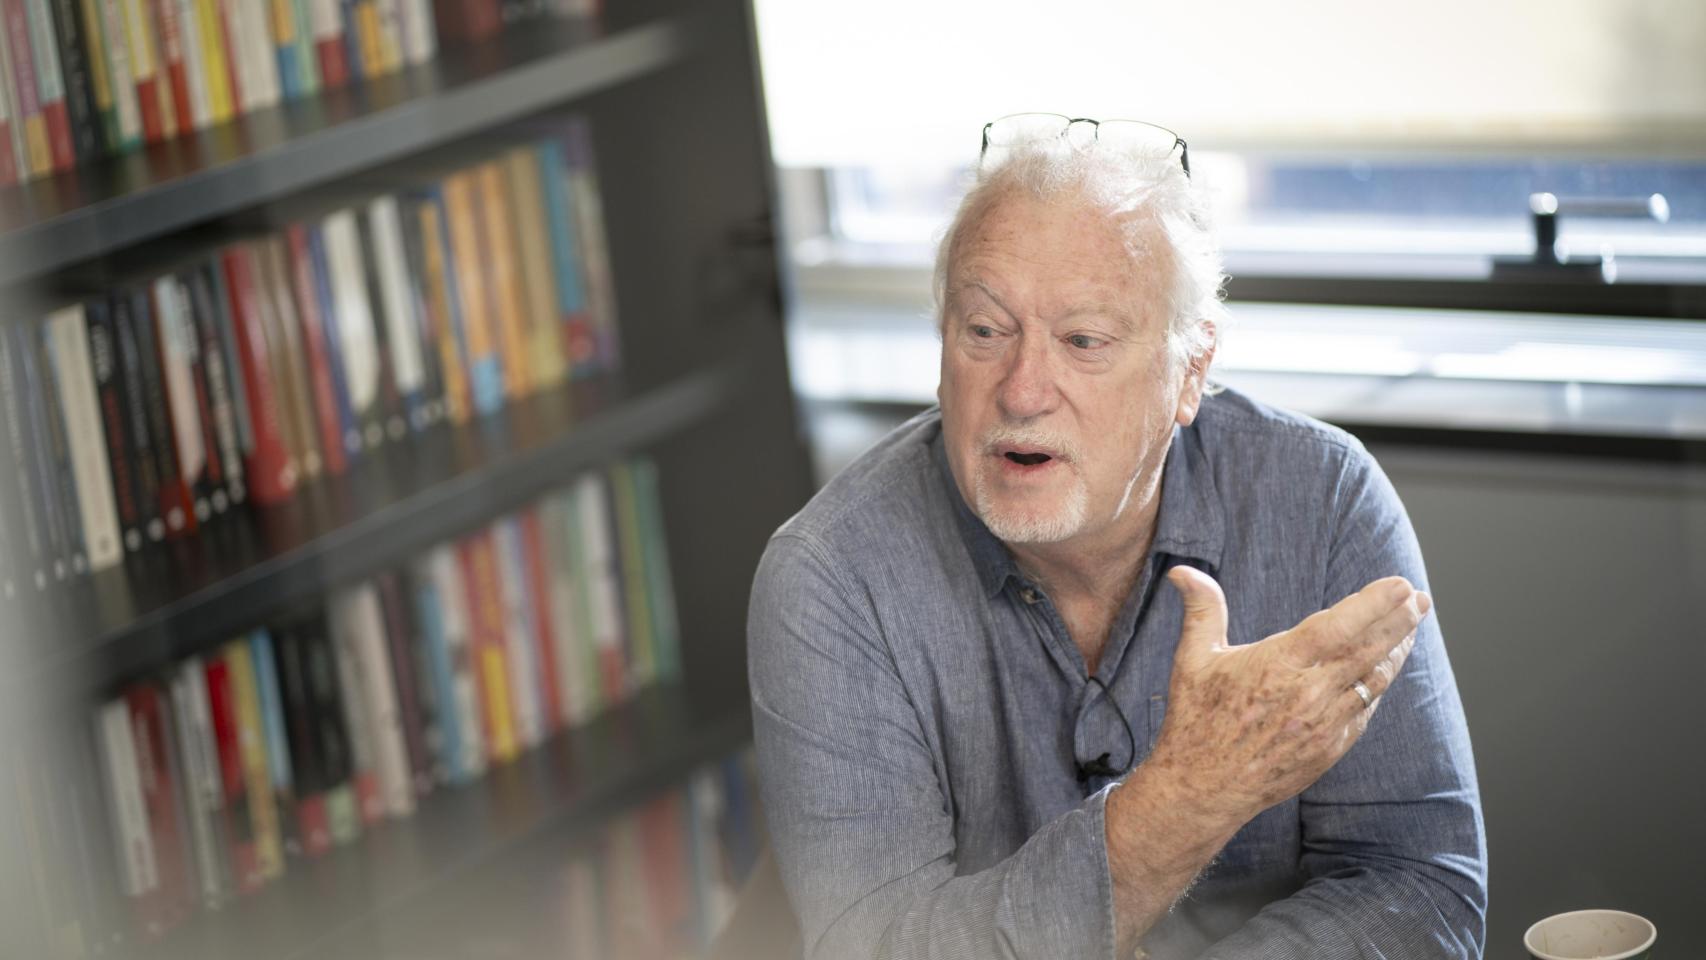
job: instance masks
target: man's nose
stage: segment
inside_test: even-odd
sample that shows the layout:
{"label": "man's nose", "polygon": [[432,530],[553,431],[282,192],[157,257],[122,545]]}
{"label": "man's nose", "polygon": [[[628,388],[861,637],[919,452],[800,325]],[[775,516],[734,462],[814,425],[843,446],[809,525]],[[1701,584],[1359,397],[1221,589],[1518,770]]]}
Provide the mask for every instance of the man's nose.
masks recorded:
{"label": "man's nose", "polygon": [[997,401],[1002,413],[1010,419],[1028,419],[1049,412],[1053,407],[1058,396],[1046,338],[1022,337],[1010,357],[1009,366],[997,389]]}

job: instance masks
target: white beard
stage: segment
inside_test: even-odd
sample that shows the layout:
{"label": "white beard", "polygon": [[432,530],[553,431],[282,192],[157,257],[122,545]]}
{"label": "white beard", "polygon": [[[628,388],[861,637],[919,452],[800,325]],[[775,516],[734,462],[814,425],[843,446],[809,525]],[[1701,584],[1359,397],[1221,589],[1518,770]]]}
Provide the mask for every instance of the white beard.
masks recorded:
{"label": "white beard", "polygon": [[997,538],[1008,543],[1054,543],[1068,539],[1082,530],[1088,518],[1088,493],[1082,478],[1075,474],[1069,491],[1053,508],[1045,512],[1005,510],[996,503],[988,488],[986,476],[987,466],[980,466],[974,485],[975,510],[979,517]]}

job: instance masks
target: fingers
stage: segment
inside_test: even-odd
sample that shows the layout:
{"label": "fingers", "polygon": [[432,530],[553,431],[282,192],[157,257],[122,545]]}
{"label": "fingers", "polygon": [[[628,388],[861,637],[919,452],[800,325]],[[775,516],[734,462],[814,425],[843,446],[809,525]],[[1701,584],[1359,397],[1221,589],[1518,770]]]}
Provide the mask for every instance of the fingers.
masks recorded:
{"label": "fingers", "polygon": [[1373,582],[1329,608],[1307,618],[1289,633],[1295,661],[1302,665],[1335,663],[1369,648],[1360,662],[1345,667],[1353,672],[1337,678],[1347,682],[1370,667],[1377,657],[1393,646],[1419,622],[1421,614],[1416,598],[1418,593],[1403,577],[1389,577]]}
{"label": "fingers", "polygon": [[1348,685],[1359,677],[1369,681],[1369,675],[1398,648],[1410,641],[1431,603],[1426,594],[1417,592],[1339,647],[1336,651],[1330,649],[1320,661],[1335,681]]}
{"label": "fingers", "polygon": [[1184,611],[1180,638],[1176,657],[1195,656],[1225,645],[1227,628],[1227,609],[1224,595],[1217,582],[1206,574],[1185,565],[1171,567],[1167,574],[1168,579],[1181,594]]}

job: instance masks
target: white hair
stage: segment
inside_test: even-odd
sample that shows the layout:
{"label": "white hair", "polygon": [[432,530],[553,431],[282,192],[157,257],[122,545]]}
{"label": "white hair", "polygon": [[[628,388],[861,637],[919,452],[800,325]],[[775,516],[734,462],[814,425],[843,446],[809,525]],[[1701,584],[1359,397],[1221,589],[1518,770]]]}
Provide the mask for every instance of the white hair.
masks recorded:
{"label": "white hair", "polygon": [[949,263],[962,232],[1006,196],[1019,190],[1044,201],[1066,196],[1087,201],[1120,228],[1134,265],[1148,261],[1169,275],[1161,291],[1168,317],[1167,344],[1173,362],[1189,364],[1215,345],[1229,318],[1222,299],[1226,279],[1221,252],[1211,232],[1208,201],[1202,188],[1191,181],[1176,158],[1160,159],[1138,155],[1092,140],[1078,144],[1064,138],[1008,148],[998,162],[984,161],[940,242],[935,264],[934,289],[938,331],[943,325]]}

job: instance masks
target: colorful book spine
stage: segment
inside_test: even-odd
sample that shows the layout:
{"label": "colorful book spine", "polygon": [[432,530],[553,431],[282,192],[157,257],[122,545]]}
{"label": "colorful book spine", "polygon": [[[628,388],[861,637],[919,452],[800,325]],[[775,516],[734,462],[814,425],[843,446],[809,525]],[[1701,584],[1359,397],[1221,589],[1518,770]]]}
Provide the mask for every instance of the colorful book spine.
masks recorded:
{"label": "colorful book spine", "polygon": [[399,202],[394,196],[386,195],[375,199],[367,207],[368,233],[372,241],[372,254],[383,317],[392,383],[410,428],[417,431],[425,428],[429,422],[425,389],[425,367],[422,356],[419,320],[416,315],[416,302],[410,286]]}
{"label": "colorful book spine", "polygon": [[668,681],[680,680],[681,672],[679,626],[663,516],[662,498],[658,469],[654,461],[643,456],[630,462],[638,509],[645,557],[647,593],[651,606],[651,621],[659,678]]}
{"label": "colorful book spine", "polygon": [[118,139],[114,152],[127,152],[140,146],[144,141],[141,108],[131,62],[129,31],[126,21],[125,0],[94,0],[100,15],[100,48],[105,54],[106,71],[113,100]]}
{"label": "colorful book spine", "polygon": [[172,14],[176,22],[178,56],[181,64],[187,102],[180,110],[180,121],[187,116],[186,128],[196,130],[206,129],[213,121],[212,96],[204,47],[203,27],[197,0],[164,0],[172,6]]}
{"label": "colorful book spine", "polygon": [[301,328],[284,239],[276,234],[256,242],[255,251],[260,264],[263,289],[263,310],[269,317],[268,330],[279,362],[277,367],[282,384],[287,424],[287,433],[306,479],[315,479],[322,473],[323,463],[309,374],[301,336]]}
{"label": "colorful book spine", "polygon": [[518,147],[506,154],[503,160],[511,193],[514,228],[513,249],[517,257],[518,283],[522,294],[523,326],[527,343],[526,354],[531,364],[530,378],[537,387],[555,386],[566,378],[567,366],[561,340],[561,324],[557,314],[559,295],[553,275],[551,239],[547,222],[546,199],[539,173],[535,150],[530,147]]}
{"label": "colorful book spine", "polygon": [[204,665],[199,657],[192,656],[174,668],[170,682],[184,775],[181,790],[186,799],[202,902],[209,907],[217,907],[231,895],[232,890],[223,838],[223,792],[220,784],[217,752],[207,697]]}
{"label": "colorful book spine", "polygon": [[126,416],[125,433],[129,444],[128,459],[131,464],[143,533],[149,543],[164,540],[166,530],[165,521],[160,512],[159,473],[156,463],[157,454],[147,413],[146,390],[142,370],[144,360],[141,342],[138,338],[132,298],[128,290],[121,289],[113,294],[109,304],[118,351],[123,410]]}
{"label": "colorful book spine", "polygon": [[374,582],[380,600],[388,660],[391,671],[389,678],[394,695],[398,722],[411,786],[415,796],[426,796],[434,786],[433,761],[428,749],[428,728],[433,721],[426,703],[415,651],[421,646],[403,588],[396,573],[386,571],[377,575]]}
{"label": "colorful book spine", "polygon": [[359,597],[356,590],[346,589],[334,594],[327,605],[331,648],[334,653],[341,713],[349,741],[352,784],[361,824],[367,826],[379,823],[386,815],[387,803],[377,759],[379,749],[368,698],[364,659],[361,654]]}
{"label": "colorful book spine", "polygon": [[109,822],[118,856],[120,887],[134,906],[139,927],[146,932],[152,927],[157,935],[161,931],[154,916],[155,899],[150,896],[159,888],[160,880],[137,765],[135,739],[128,702],[120,696],[101,707],[97,719],[97,740],[100,750]]}
{"label": "colorful book spine", "polygon": [[[84,20],[84,6],[76,0],[51,0],[51,9],[65,91],[65,98],[73,150],[78,163],[89,162],[102,156],[104,152],[101,122],[94,83],[94,70],[87,43],[87,27]],[[4,163],[4,151],[0,151],[0,168]],[[4,143],[3,131],[0,131],[0,143]],[[0,169],[0,182],[5,178]]]}
{"label": "colorful book spine", "polygon": [[102,570],[116,565],[124,554],[99,404],[88,349],[88,329],[82,305],[72,305],[56,311],[47,320],[55,371],[54,379],[65,418],[87,558],[91,570]]}
{"label": "colorful book spine", "polygon": [[557,294],[562,343],[570,369],[581,376],[596,366],[597,345],[583,271],[583,243],[579,231],[579,222],[574,212],[566,152],[563,144],[555,139],[537,144],[535,156],[545,197]]}
{"label": "colorful book spine", "polygon": [[[18,182],[21,165],[18,160],[14,100],[8,60],[5,54],[5,43],[0,41],[0,186],[10,185]],[[0,19],[0,28],[4,20]]]}
{"label": "colorful book spine", "polygon": [[165,521],[168,538],[187,536],[196,530],[196,518],[187,481],[179,466],[178,446],[172,424],[156,315],[159,306],[154,300],[154,292],[148,285],[140,285],[131,291],[136,333],[140,355],[145,408],[151,438],[156,448],[155,466],[158,472],[161,515]]}
{"label": "colorful book spine", "polygon": [[539,679],[539,649],[528,590],[524,545],[514,516],[495,521],[490,530],[495,576],[493,583],[499,590],[503,628],[504,657],[508,668],[508,687],[515,716],[518,747],[526,750],[542,743],[550,728],[547,714],[543,708]]}
{"label": "colorful book spine", "polygon": [[346,374],[348,368],[342,350],[343,341],[337,309],[337,299],[333,292],[331,271],[328,262],[322,224],[314,224],[307,229],[308,248],[313,269],[314,287],[324,332],[324,343],[335,405],[335,412],[343,442],[345,458],[350,460],[359,457],[364,447],[362,432],[352,406]]}
{"label": "colorful book spine", "polygon": [[509,678],[503,639],[504,619],[501,590],[489,531],[480,531],[465,538],[457,546],[471,629],[472,653],[478,675],[483,709],[482,720],[486,756],[491,764],[504,764],[514,759],[519,752],[515,728],[515,715],[509,689]]}
{"label": "colorful book spine", "polygon": [[202,371],[211,408],[214,442],[217,446],[223,497],[232,505],[243,504],[247,498],[243,448],[240,425],[242,417],[236,397],[241,388],[237,370],[230,365],[228,343],[235,333],[223,305],[229,301],[220,295],[219,270],[216,262],[205,262],[193,268],[185,275],[197,333]]}
{"label": "colorful book spine", "polygon": [[230,299],[230,309],[241,372],[248,400],[249,425],[253,441],[245,467],[250,497],[262,504],[282,502],[292,495],[297,484],[298,469],[284,440],[282,420],[283,414],[278,398],[252,271],[253,257],[245,246],[233,246],[220,255]]}
{"label": "colorful book spine", "polygon": [[289,253],[289,270],[298,308],[302,342],[309,375],[319,441],[327,473],[340,476],[347,468],[343,431],[339,413],[340,405],[333,379],[326,327],[322,315],[307,227],[301,224],[293,224],[285,230]]}
{"label": "colorful book spine", "polygon": [[587,296],[597,340],[595,372],[614,371],[620,366],[620,358],[615,291],[590,127],[586,119],[577,117],[569,122],[565,139],[574,214],[577,219],[587,286]]}
{"label": "colorful book spine", "polygon": [[346,721],[347,712],[341,700],[341,682],[336,649],[323,613],[317,613],[299,625],[307,682],[312,704],[310,713],[315,751],[325,798],[325,818],[331,841],[335,846],[350,843],[359,835],[363,819],[351,734]]}
{"label": "colorful book spine", "polygon": [[283,872],[283,845],[267,747],[266,730],[262,717],[257,677],[249,645],[241,639],[229,642],[221,652],[227,665],[238,740],[238,751],[255,839],[256,864],[263,882],[277,878]]}
{"label": "colorful book spine", "polygon": [[50,153],[55,171],[69,170],[77,161],[72,136],[59,50],[49,0],[25,0],[37,86],[37,93],[45,121]]}
{"label": "colorful book spine", "polygon": [[233,86],[234,72],[227,54],[229,49],[226,20],[222,12],[221,0],[193,0],[195,29],[199,39],[201,73],[205,79],[210,123],[222,123],[232,118],[238,110],[238,93]]}
{"label": "colorful book spine", "polygon": [[525,295],[513,239],[516,216],[510,202],[510,188],[506,180],[505,165],[494,160],[477,168],[477,180],[490,295],[498,338],[500,362],[506,397],[512,402],[533,392],[532,363],[528,356],[529,337],[527,333]]}
{"label": "colorful book spine", "polygon": [[451,673],[453,710],[456,718],[458,763],[451,776],[459,783],[483,774],[487,765],[487,756],[481,682],[473,631],[472,614],[468,605],[469,592],[465,584],[465,568],[460,558],[461,547],[444,544],[429,553],[430,580],[436,594]]}
{"label": "colorful book spine", "polygon": [[20,520],[23,536],[9,530],[8,541],[15,544],[21,539],[18,560],[27,570],[18,578],[30,581],[37,590],[46,589],[51,579],[50,548],[35,489],[36,477],[30,468],[31,459],[37,456],[31,425],[27,413],[28,395],[21,377],[21,361],[16,357],[12,338],[0,331],[0,409],[4,414],[10,469],[6,470],[7,491],[16,507],[9,513]]}
{"label": "colorful book spine", "polygon": [[482,415],[494,413],[502,407],[505,393],[494,320],[489,304],[486,258],[482,255],[481,222],[477,197],[478,181],[474,171],[465,170],[451,176],[443,182],[446,218],[460,306],[458,316],[462,322],[462,337],[465,347],[472,411]]}
{"label": "colorful book spine", "polygon": [[538,507],[528,507],[513,518],[521,555],[520,563],[525,573],[525,595],[530,608],[530,619],[536,648],[535,681],[538,686],[547,731],[553,731],[564,726],[565,712],[557,662],[557,631],[552,609],[551,580],[559,573],[551,567]]}
{"label": "colorful book spine", "polygon": [[623,590],[623,607],[633,679],[637,686],[647,685],[657,678],[658,666],[652,629],[642,535],[631,472],[627,464],[619,462],[610,466],[608,473],[615,540]]}
{"label": "colorful book spine", "polygon": [[315,706],[309,684],[306,639],[289,626],[279,630],[273,646],[293,789],[295,822],[287,832],[287,851],[317,858],[332,848],[332,841],[325,800],[325,789],[315,733],[313,712]]}
{"label": "colorful book spine", "polygon": [[466,778],[452,647],[443,597],[433,567],[443,548],[436,548],[433,552],[412,561],[410,581],[416,622],[419,626],[425,680],[431,684],[437,708],[436,777],[441,782],[459,783]]}
{"label": "colorful book spine", "polygon": [[208,451],[202,427],[194,366],[199,351],[188,302],[175,276],[167,275],[155,279],[152,284],[157,334],[170,424],[175,440],[179,473],[188,489],[191,508],[198,522],[205,522],[212,514],[210,499],[214,485],[210,475]]}
{"label": "colorful book spine", "polygon": [[129,56],[128,61],[141,118],[144,142],[151,143],[159,142],[176,133],[169,128],[170,119],[167,113],[170,103],[166,82],[160,78],[158,54],[148,0],[118,0],[123,20],[124,40]]}
{"label": "colorful book spine", "polygon": [[325,89],[337,88],[347,83],[350,77],[349,63],[345,46],[344,30],[338,0],[308,0],[309,19],[321,87]]}
{"label": "colorful book spine", "polygon": [[54,163],[48,136],[47,120],[42,110],[31,42],[26,0],[0,0],[0,24],[4,29],[12,86],[16,102],[16,112],[25,148],[23,159],[25,168],[31,178],[41,177],[53,171]]}
{"label": "colorful book spine", "polygon": [[473,410],[469,383],[466,346],[460,314],[460,295],[451,265],[449,237],[445,221],[442,191],[433,190],[420,194],[415,208],[421,241],[424,297],[429,321],[434,327],[432,338],[438,348],[445,412],[452,423],[465,423]]}
{"label": "colorful book spine", "polygon": [[168,762],[170,737],[165,718],[160,691],[151,683],[140,683],[130,688],[125,698],[130,711],[138,778],[157,869],[158,881],[151,918],[155,926],[145,932],[152,936],[173,929],[187,917],[195,898],[197,881],[191,875],[192,866],[186,847],[187,831],[180,822],[175,794],[179,787],[171,775]]}
{"label": "colorful book spine", "polygon": [[169,113],[172,119],[172,135],[187,133],[196,129],[194,105],[191,100],[188,58],[190,54],[185,41],[185,33],[178,0],[150,0],[146,8],[151,14],[158,33],[158,49],[160,81],[166,108],[161,112]]}
{"label": "colorful book spine", "polygon": [[265,627],[258,627],[248,633],[247,642],[255,679],[255,690],[266,752],[268,777],[279,834],[283,840],[285,849],[301,850],[301,840],[296,835],[288,813],[295,807],[295,785],[285,721],[283,695],[277,669],[276,646],[272,633]]}
{"label": "colorful book spine", "polygon": [[50,393],[44,390],[39,339],[32,324],[14,323],[4,332],[12,338],[11,354],[14,362],[17,387],[23,398],[23,414],[28,438],[22,468],[31,471],[36,500],[35,507],[42,519],[49,568],[55,581],[61,581],[74,572],[74,555],[77,551],[64,498],[65,491],[59,469],[61,443],[54,434],[57,413]]}
{"label": "colorful book spine", "polygon": [[378,448],[385,440],[384,412],[381,394],[382,360],[379,349],[360,241],[360,232],[354,211],[345,209],[328,216],[322,227],[345,377],[351,407],[366,449]]}
{"label": "colorful book spine", "polygon": [[610,499],[604,478],[596,472],[588,472],[575,485],[580,510],[575,523],[580,540],[580,568],[589,582],[589,600],[592,616],[593,636],[603,699],[606,704],[621,702],[632,689],[633,679],[629,676],[622,613],[623,604],[617,548],[610,527]]}
{"label": "colorful book spine", "polygon": [[561,493],[546,497],[535,509],[547,557],[552,621],[556,643],[555,660],[557,670],[562,722],[570,726],[578,725],[590,717],[592,702],[586,692],[584,640],[588,635],[582,625],[584,612],[578,599],[576,586],[582,575],[574,562],[569,523],[572,507]]}

